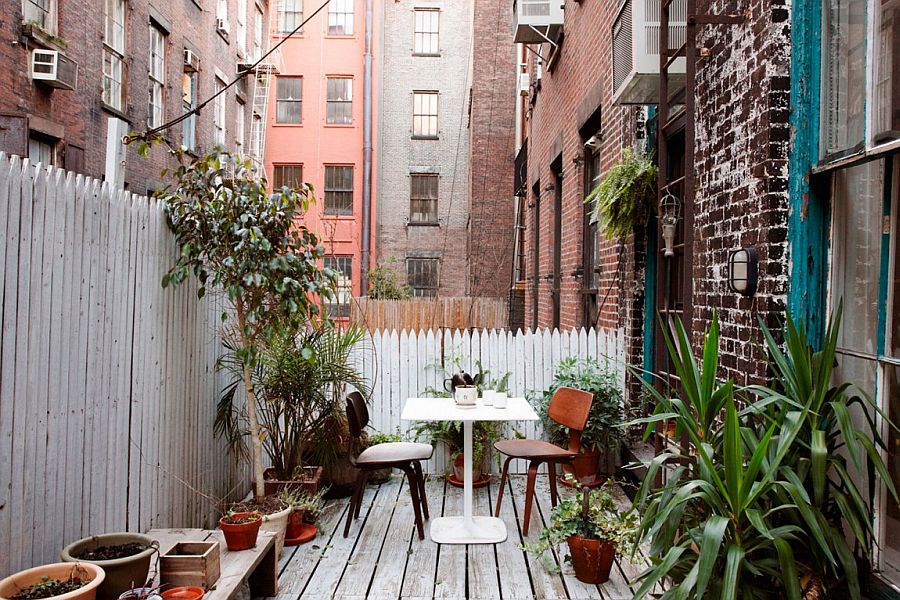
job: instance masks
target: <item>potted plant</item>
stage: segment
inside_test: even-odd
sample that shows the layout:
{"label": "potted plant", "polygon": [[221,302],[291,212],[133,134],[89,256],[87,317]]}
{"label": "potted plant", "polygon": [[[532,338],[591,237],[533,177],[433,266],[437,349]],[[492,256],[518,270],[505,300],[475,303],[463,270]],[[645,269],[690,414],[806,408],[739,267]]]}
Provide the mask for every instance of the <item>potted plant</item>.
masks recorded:
{"label": "potted plant", "polygon": [[314,524],[320,513],[325,490],[321,490],[315,494],[310,494],[302,489],[296,490],[285,488],[281,493],[279,497],[289,505],[292,511],[289,517],[285,543],[292,546],[302,544],[312,540],[317,534],[317,529]]}
{"label": "potted plant", "polygon": [[255,547],[259,530],[262,524],[262,516],[258,513],[248,513],[229,513],[221,517],[219,521],[219,525],[223,532],[228,549],[232,551],[240,551],[249,549]]}
{"label": "potted plant", "polygon": [[285,535],[289,516],[291,512],[290,506],[277,496],[266,496],[260,499],[255,498],[232,504],[229,509],[229,513],[248,514],[261,514],[262,520],[258,528],[259,531],[265,531],[274,533],[276,538],[276,557],[280,557],[281,552],[284,545]]}
{"label": "potted plant", "polygon": [[[240,382],[246,397],[246,428],[250,443],[249,455],[256,497],[265,496],[263,457],[264,431],[260,424],[258,388],[253,375],[259,363],[261,343],[281,327],[293,331],[322,311],[316,298],[332,298],[336,284],[336,272],[318,265],[326,253],[318,237],[303,225],[301,218],[314,200],[310,186],[284,187],[271,193],[267,190],[266,180],[257,175],[250,162],[218,151],[180,163],[174,174],[176,185],[157,194],[164,206],[168,224],[174,235],[179,252],[175,263],[162,278],[163,287],[181,284],[193,276],[197,281],[199,299],[209,290],[224,292],[229,306],[221,314],[224,337],[230,344],[240,368]],[[188,156],[185,151],[175,151],[176,158],[183,162]]]}
{"label": "potted plant", "polygon": [[551,513],[549,526],[542,530],[538,543],[526,545],[526,549],[540,556],[565,541],[569,549],[569,554],[577,579],[586,583],[599,584],[608,581],[615,554],[631,555],[637,530],[638,518],[634,510],[620,511],[612,494],[613,480],[608,480],[602,487],[594,489],[582,487],[573,481],[577,493],[564,495]]}
{"label": "potted plant", "polygon": [[568,446],[568,429],[549,418],[548,409],[553,395],[559,387],[570,387],[594,393],[594,397],[585,429],[580,433],[581,449],[579,455],[570,463],[563,464],[564,473],[560,477],[561,482],[566,483],[571,480],[564,475],[571,474],[581,485],[593,485],[602,483],[605,478],[614,474],[621,464],[621,450],[625,435],[622,425],[624,420],[624,409],[623,394],[615,371],[593,359],[579,359],[571,357],[560,361],[551,385],[540,397],[531,399],[540,416],[545,434],[551,442],[563,447]]}
{"label": "potted plant", "polygon": [[61,562],[35,567],[18,572],[0,580],[0,598],[11,600],[38,600],[42,599],[67,600],[95,600],[98,589],[105,577],[104,570],[99,566],[88,563],[75,563]]}
{"label": "potted plant", "polygon": [[602,180],[585,198],[585,202],[593,205],[591,220],[599,225],[610,240],[625,238],[639,225],[645,225],[654,208],[657,198],[657,177],[658,169],[649,155],[635,152],[629,148],[625,148],[620,160],[612,166]]}
{"label": "potted plant", "polygon": [[70,563],[78,562],[94,564],[103,568],[106,576],[98,589],[97,594],[101,600],[113,600],[125,591],[144,585],[147,581],[151,558],[158,548],[158,544],[145,535],[124,532],[105,534],[83,538],[68,545],[61,551],[61,560]]}

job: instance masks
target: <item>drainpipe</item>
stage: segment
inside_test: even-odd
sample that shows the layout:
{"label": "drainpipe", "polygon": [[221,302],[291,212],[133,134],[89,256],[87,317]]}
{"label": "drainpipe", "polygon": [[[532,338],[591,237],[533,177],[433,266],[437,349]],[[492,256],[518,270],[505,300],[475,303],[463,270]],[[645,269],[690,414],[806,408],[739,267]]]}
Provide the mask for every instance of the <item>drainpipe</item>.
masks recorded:
{"label": "drainpipe", "polygon": [[363,147],[364,153],[363,172],[362,243],[362,256],[360,272],[360,295],[365,296],[367,292],[367,277],[369,269],[371,246],[371,225],[372,181],[373,125],[372,121],[373,87],[372,59],[373,21],[373,0],[366,0],[365,15],[364,87],[364,136]]}

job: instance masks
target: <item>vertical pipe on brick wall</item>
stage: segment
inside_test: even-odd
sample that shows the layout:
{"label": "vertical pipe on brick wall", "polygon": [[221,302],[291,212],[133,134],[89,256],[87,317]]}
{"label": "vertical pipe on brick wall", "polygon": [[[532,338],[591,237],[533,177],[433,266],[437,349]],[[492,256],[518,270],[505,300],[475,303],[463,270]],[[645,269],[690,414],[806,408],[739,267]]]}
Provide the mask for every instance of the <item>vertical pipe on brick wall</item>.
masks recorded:
{"label": "vertical pipe on brick wall", "polygon": [[360,295],[366,296],[371,247],[371,213],[372,191],[372,171],[373,149],[372,145],[373,131],[373,81],[372,55],[373,25],[373,0],[366,0],[365,11],[365,40],[364,63],[364,106],[363,175],[362,240],[360,274]]}

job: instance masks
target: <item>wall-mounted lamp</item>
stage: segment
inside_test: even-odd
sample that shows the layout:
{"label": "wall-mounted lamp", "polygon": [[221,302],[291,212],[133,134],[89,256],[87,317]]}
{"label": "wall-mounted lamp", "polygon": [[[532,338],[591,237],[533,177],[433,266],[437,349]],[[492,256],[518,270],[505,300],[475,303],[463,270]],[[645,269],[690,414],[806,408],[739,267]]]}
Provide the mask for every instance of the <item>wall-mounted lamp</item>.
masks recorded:
{"label": "wall-mounted lamp", "polygon": [[730,288],[735,292],[745,296],[753,296],[757,290],[758,276],[758,254],[754,247],[748,246],[733,251],[729,254],[728,261],[728,283]]}
{"label": "wall-mounted lamp", "polygon": [[659,216],[662,226],[662,235],[665,246],[664,256],[669,257],[674,256],[674,241],[677,223],[680,216],[680,200],[670,192],[668,190],[659,203]]}

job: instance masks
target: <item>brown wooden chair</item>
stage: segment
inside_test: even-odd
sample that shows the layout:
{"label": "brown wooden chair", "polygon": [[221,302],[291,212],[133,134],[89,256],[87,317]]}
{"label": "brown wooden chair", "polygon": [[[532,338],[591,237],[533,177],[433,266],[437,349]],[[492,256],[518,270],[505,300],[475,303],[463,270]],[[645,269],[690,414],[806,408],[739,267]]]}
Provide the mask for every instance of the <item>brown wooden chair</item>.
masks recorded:
{"label": "brown wooden chair", "polygon": [[[370,472],[385,468],[400,468],[407,477],[415,515],[415,521],[419,538],[424,540],[423,514],[425,521],[429,518],[423,473],[420,461],[430,459],[433,453],[433,447],[428,444],[405,442],[389,442],[370,447],[363,451],[352,462],[359,471],[354,492],[351,499],[343,537],[348,537],[351,522],[359,516],[363,494]],[[346,409],[350,434],[358,439],[369,422],[369,416],[365,400],[359,392],[353,392],[346,398]]]}
{"label": "brown wooden chair", "polygon": [[556,464],[573,460],[581,449],[580,435],[585,427],[593,400],[593,394],[588,392],[562,386],[554,394],[547,409],[549,418],[569,429],[569,441],[567,450],[543,440],[513,439],[499,441],[494,444],[495,449],[507,457],[503,466],[496,506],[495,516],[499,517],[502,499],[508,476],[509,463],[515,458],[530,460],[527,476],[523,534],[528,534],[537,470],[541,463],[547,462],[551,497],[551,504],[555,507],[557,503]]}

